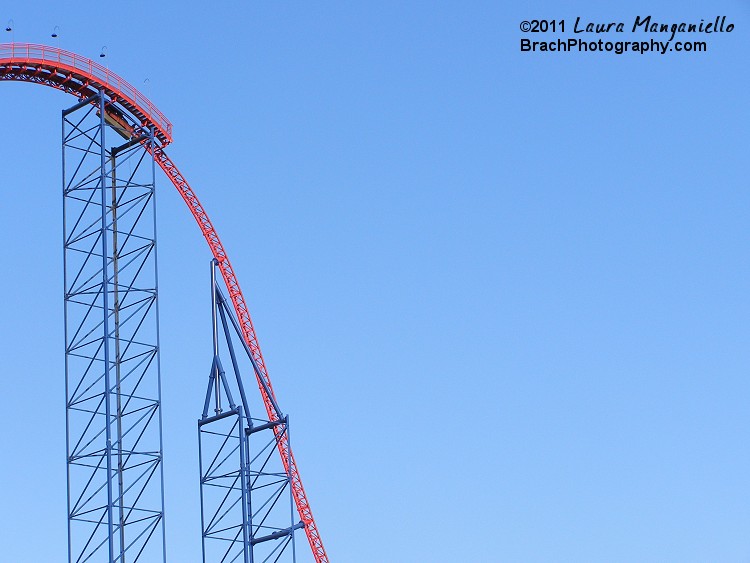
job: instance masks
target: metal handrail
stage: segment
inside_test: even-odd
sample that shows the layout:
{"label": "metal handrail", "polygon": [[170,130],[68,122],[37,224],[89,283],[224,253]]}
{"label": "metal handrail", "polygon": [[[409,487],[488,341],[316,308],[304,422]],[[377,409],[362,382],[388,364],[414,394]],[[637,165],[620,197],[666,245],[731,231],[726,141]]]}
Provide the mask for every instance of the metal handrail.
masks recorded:
{"label": "metal handrail", "polygon": [[156,106],[151,101],[128,82],[104,66],[89,59],[68,51],[46,45],[11,43],[9,44],[0,44],[0,65],[4,62],[10,62],[22,64],[40,64],[78,73],[110,90],[128,101],[142,112],[171,142],[172,134],[172,124]]}

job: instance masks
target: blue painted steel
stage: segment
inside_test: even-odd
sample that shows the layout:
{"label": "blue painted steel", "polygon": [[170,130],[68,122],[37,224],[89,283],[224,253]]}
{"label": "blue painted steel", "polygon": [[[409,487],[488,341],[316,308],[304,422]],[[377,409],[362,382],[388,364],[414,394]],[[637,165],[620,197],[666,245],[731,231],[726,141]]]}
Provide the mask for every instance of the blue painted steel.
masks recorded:
{"label": "blue painted steel", "polygon": [[[114,533],[112,490],[112,479],[111,406],[111,393],[109,345],[109,285],[108,274],[109,250],[107,242],[108,224],[106,195],[107,182],[105,131],[105,100],[103,90],[99,89],[99,115],[100,157],[101,161],[99,190],[101,194],[101,232],[100,236],[102,249],[101,253],[102,265],[101,273],[102,277],[102,290],[103,326],[104,342],[103,346],[105,394],[104,400],[105,406],[106,463],[107,471],[106,485],[107,489],[107,515],[109,560],[114,561],[115,540]],[[123,559],[124,546],[121,546],[121,562]]]}
{"label": "blue painted steel", "polygon": [[[212,342],[213,354],[202,414],[198,422],[203,563],[239,561],[246,563],[259,563],[269,561],[296,561],[295,531],[303,528],[303,524],[295,521],[294,501],[291,488],[291,477],[276,454],[278,441],[288,433],[288,417],[283,416],[274,401],[279,420],[252,417],[252,413],[266,413],[259,396],[256,404],[249,403],[240,372],[240,362],[235,351],[235,341],[244,345],[238,324],[216,281],[214,260],[211,267]],[[226,377],[220,357],[222,350],[228,351],[235,377],[231,381]],[[257,369],[249,350],[243,345],[251,369]],[[232,388],[239,393],[241,405],[235,405],[232,395]],[[279,499],[288,496],[291,513]],[[230,409],[222,412],[222,399],[229,403]],[[216,415],[209,416],[212,401]],[[223,340],[219,338],[219,327],[225,336]]]}
{"label": "blue painted steel", "polygon": [[[151,169],[151,176],[153,180],[153,228],[154,246],[153,250],[154,256],[154,279],[157,296],[155,307],[157,321],[156,326],[156,345],[157,353],[156,357],[157,381],[157,394],[158,404],[162,406],[161,368],[160,339],[160,331],[158,319],[160,318],[160,301],[158,297],[159,278],[158,271],[158,247],[156,243],[157,237],[157,213],[156,166],[155,158],[149,158]],[[162,559],[165,563],[167,558],[165,509],[163,449],[163,429],[162,409],[158,408],[159,450],[162,454],[162,462],[159,467],[160,477],[160,496],[162,520],[161,530],[162,538]],[[152,125],[149,130],[149,137],[150,155],[154,154],[157,145],[155,129]]]}
{"label": "blue painted steel", "polygon": [[128,563],[166,561],[162,459],[161,392],[158,338],[158,277],[156,260],[154,160],[145,148],[154,142],[153,131],[119,146],[107,148],[105,112],[109,99],[100,91],[96,105],[79,103],[63,112],[63,195],[65,315],[66,437],[68,476],[68,562],[93,562]]}

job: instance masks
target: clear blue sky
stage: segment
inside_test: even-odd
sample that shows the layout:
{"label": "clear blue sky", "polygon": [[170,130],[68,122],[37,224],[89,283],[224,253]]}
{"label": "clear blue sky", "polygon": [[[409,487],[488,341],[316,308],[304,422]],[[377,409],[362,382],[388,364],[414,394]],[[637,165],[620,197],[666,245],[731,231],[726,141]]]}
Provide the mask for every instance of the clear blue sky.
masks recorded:
{"label": "clear blue sky", "polygon": [[[750,5],[747,1],[632,2],[626,7],[597,2],[279,2],[187,3],[170,0],[72,8],[59,2],[7,0],[0,8],[0,24],[13,17],[16,41],[46,43],[55,24],[61,26],[60,46],[94,58],[106,44],[110,68],[144,90],[176,126],[171,154],[190,179],[219,229],[242,282],[281,406],[291,414],[293,447],[331,561],[342,563],[609,561],[750,561],[750,191],[748,184]],[[1,559],[14,562],[63,561],[66,537],[59,114],[73,99],[41,87],[0,83],[0,173],[4,313],[0,333],[4,388],[0,437]],[[167,520],[170,561],[198,562],[200,546],[196,425],[210,360],[207,248],[172,186],[158,178]],[[694,21],[726,14],[735,32],[710,36],[708,53],[658,55],[522,54],[520,21],[541,17],[625,22],[649,14],[661,21]]]}

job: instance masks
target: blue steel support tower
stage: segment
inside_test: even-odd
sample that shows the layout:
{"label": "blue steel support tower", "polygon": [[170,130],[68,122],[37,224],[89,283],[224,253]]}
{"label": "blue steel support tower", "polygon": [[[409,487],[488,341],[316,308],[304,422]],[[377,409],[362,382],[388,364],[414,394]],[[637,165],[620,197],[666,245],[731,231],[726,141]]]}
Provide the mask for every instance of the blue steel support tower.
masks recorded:
{"label": "blue steel support tower", "polygon": [[97,562],[126,563],[165,561],[161,412],[156,256],[154,132],[134,126],[114,110],[107,95],[101,88],[97,94],[63,111],[63,186],[66,414],[67,435],[69,563]]}
{"label": "blue steel support tower", "polygon": [[[243,563],[296,562],[295,531],[304,527],[301,521],[295,521],[296,514],[292,492],[292,477],[276,454],[280,441],[289,439],[289,421],[273,399],[274,420],[268,420],[261,400],[254,404],[248,401],[240,371],[240,359],[251,372],[259,369],[241,335],[240,327],[216,280],[216,261],[211,263],[213,353],[202,415],[198,422],[203,559],[204,563],[239,562]],[[221,360],[222,353],[228,358],[231,371],[228,378]],[[239,356],[235,351],[236,342],[245,352]]]}

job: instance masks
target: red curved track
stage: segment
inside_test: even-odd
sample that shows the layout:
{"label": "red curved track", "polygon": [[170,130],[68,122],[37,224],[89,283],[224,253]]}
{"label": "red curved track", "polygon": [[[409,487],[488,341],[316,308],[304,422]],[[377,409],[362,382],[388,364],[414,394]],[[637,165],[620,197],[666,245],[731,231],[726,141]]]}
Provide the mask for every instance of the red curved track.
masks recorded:
{"label": "red curved track", "polygon": [[[275,397],[248,308],[237,279],[226,252],[214,227],[196,194],[163,149],[172,141],[172,125],[153,103],[127,82],[104,67],[85,57],[50,46],[14,43],[0,45],[0,80],[24,81],[52,87],[74,95],[85,100],[103,90],[111,101],[110,107],[133,116],[146,129],[154,128],[159,145],[151,151],[156,161],[172,182],[189,208],[218,263],[242,329],[243,337],[251,352],[271,396],[267,394],[259,379],[258,383],[269,419],[273,421],[278,419],[273,403]],[[292,474],[292,488],[298,512],[305,525],[305,531],[317,563],[325,563],[329,561],[316,526],[286,434],[279,439],[279,450],[286,469]]]}

